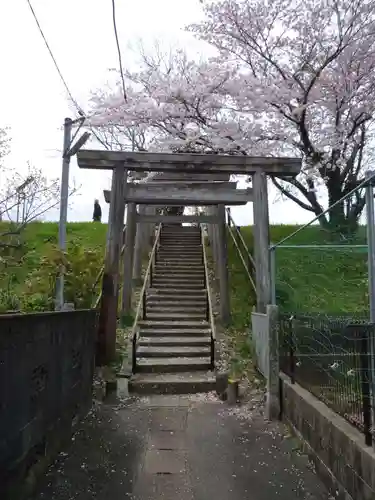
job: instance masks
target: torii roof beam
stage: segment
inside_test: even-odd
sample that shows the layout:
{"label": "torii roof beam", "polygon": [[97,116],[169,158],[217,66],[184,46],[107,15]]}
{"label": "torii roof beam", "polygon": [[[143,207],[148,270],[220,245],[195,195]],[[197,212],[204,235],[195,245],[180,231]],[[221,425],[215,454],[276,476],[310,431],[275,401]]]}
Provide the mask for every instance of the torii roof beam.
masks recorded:
{"label": "torii roof beam", "polygon": [[286,176],[295,176],[301,171],[301,159],[295,158],[236,156],[211,154],[163,153],[132,152],[116,151],[90,150],[80,150],[77,154],[77,160],[80,168],[97,169],[112,169],[118,167],[122,167],[132,171],[184,172],[189,173],[218,173],[241,174],[253,174],[257,172],[263,172],[269,175]]}
{"label": "torii roof beam", "polygon": [[[226,188],[215,190],[205,187],[185,186],[181,187],[175,185],[166,187],[162,185],[132,184],[128,184],[125,199],[127,203],[131,203],[153,205],[169,205],[167,206],[178,205],[200,206],[221,204],[230,205],[243,205],[253,200],[253,191],[251,188],[247,189],[236,189]],[[106,202],[110,203],[110,190],[104,190],[104,197]]]}
{"label": "torii roof beam", "polygon": [[222,182],[230,180],[230,174],[226,173],[197,173],[175,172],[157,172],[153,177],[147,180],[142,178],[142,183],[147,183],[154,182],[156,183],[165,182]]}

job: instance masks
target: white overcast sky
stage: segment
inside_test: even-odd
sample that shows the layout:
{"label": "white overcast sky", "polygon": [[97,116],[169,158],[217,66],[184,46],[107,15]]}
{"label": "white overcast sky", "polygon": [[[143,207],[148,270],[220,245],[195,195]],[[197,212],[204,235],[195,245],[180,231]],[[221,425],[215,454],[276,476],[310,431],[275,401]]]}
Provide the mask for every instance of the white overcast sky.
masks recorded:
{"label": "white overcast sky", "polygon": [[[26,0],[0,0],[0,34],[1,60],[0,97],[0,126],[11,126],[12,151],[7,160],[9,166],[15,167],[21,171],[25,169],[27,161],[42,168],[50,177],[61,176],[61,150],[63,138],[61,126],[65,116],[76,117],[68,101],[66,92],[35,23]],[[31,0],[42,28],[63,74],[74,97],[85,110],[91,91],[109,80],[108,68],[119,67],[112,22],[111,0]],[[130,66],[133,57],[128,48],[129,44],[136,44],[140,38],[150,45],[155,38],[172,45],[177,41],[191,50],[206,50],[191,35],[181,32],[185,24],[199,20],[201,13],[199,0],[117,0],[117,22],[124,65]],[[107,207],[103,199],[102,190],[110,186],[109,174],[103,172],[79,171],[74,157],[71,164],[71,175],[81,187],[79,195],[72,200],[68,216],[69,221],[82,221],[91,220],[94,197],[98,197],[102,203],[105,221],[107,216]],[[307,222],[312,218],[311,213],[304,211],[291,202],[274,202],[275,192],[270,192],[270,215],[272,223],[296,223]],[[249,203],[246,207],[233,207],[232,213],[238,225],[252,224],[252,207]],[[58,217],[58,211],[54,211],[47,217],[55,221]]]}

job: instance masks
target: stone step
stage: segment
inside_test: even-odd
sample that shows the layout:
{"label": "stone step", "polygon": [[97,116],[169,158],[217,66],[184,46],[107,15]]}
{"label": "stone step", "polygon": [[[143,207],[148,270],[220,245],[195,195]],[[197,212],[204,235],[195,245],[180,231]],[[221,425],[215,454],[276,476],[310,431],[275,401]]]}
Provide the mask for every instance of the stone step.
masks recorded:
{"label": "stone step", "polygon": [[178,300],[193,301],[198,301],[207,298],[207,294],[205,290],[196,290],[196,293],[192,294],[186,294],[184,290],[179,292],[175,291],[175,293],[168,293],[168,290],[159,290],[151,288],[146,291],[146,297],[155,298],[162,298],[168,300],[174,301]]}
{"label": "stone step", "polygon": [[188,298],[182,297],[178,300],[169,300],[168,298],[152,297],[150,298],[146,295],[146,305],[149,306],[172,307],[174,308],[177,306],[193,308],[201,308],[206,307],[207,301],[207,297],[204,296],[200,297],[196,300],[187,300],[190,296]]}
{"label": "stone step", "polygon": [[201,311],[207,311],[207,303],[201,303],[197,305],[186,304],[182,304],[177,301],[175,302],[150,302],[152,303],[147,302],[146,307],[148,312],[152,311],[156,312],[160,307],[163,311],[169,310],[167,311],[174,312],[190,312],[198,310]]}
{"label": "stone step", "polygon": [[158,249],[158,251],[165,250],[173,250],[198,251],[202,251],[203,249],[201,244],[200,243],[194,244],[186,242],[172,243],[161,243]]}
{"label": "stone step", "polygon": [[178,250],[174,251],[166,250],[162,252],[159,252],[157,255],[156,262],[163,260],[172,259],[177,257],[180,258],[197,260],[201,259],[202,262],[203,255],[202,252],[197,252]]}
{"label": "stone step", "polygon": [[206,357],[193,358],[181,357],[171,358],[167,357],[159,358],[141,358],[137,360],[137,364],[136,371],[139,373],[175,373],[189,371],[206,371],[211,368],[210,357],[206,355]]}
{"label": "stone step", "polygon": [[169,242],[161,241],[159,246],[158,248],[158,252],[165,249],[166,250],[178,250],[178,249],[191,251],[195,251],[197,250],[201,251],[203,250],[202,246],[200,242],[192,242],[186,241],[176,242]]}
{"label": "stone step", "polygon": [[197,305],[199,306],[206,305],[207,300],[207,296],[200,296],[196,297],[192,296],[184,297],[186,296],[168,296],[146,295],[146,304],[154,304],[158,303],[166,306],[169,305],[173,306],[177,304],[184,305]]}
{"label": "stone step", "polygon": [[204,274],[203,272],[197,273],[199,272],[192,273],[187,270],[184,272],[171,272],[171,270],[162,268],[160,271],[160,268],[154,270],[153,275],[154,278],[164,278],[183,279],[183,280],[187,278],[195,280],[200,280],[204,279]]}
{"label": "stone step", "polygon": [[156,262],[156,265],[165,266],[163,267],[169,266],[169,268],[180,267],[182,266],[196,268],[203,264],[201,259],[194,259],[194,260],[181,257],[169,259],[161,259]]}
{"label": "stone step", "polygon": [[155,296],[165,296],[182,297],[180,296],[189,297],[193,296],[195,297],[204,296],[208,295],[206,289],[184,288],[181,292],[181,289],[173,288],[162,288],[158,288],[154,286],[148,289],[148,294]]}
{"label": "stone step", "polygon": [[163,263],[170,263],[176,265],[189,265],[189,266],[193,265],[196,267],[203,266],[203,262],[201,256],[197,257],[192,257],[190,256],[188,257],[177,254],[179,255],[163,257],[165,256],[158,256],[156,260],[156,264]]}
{"label": "stone step", "polygon": [[182,276],[175,277],[172,275],[170,276],[153,276],[152,281],[152,285],[157,287],[161,283],[166,283],[173,287],[178,286],[178,287],[182,284],[191,284],[194,288],[196,287],[201,288],[205,288],[205,283],[203,278],[191,276],[187,277],[180,277]]}
{"label": "stone step", "polygon": [[143,336],[139,337],[138,344],[140,346],[181,346],[179,345],[195,347],[206,346],[210,346],[211,342],[211,336],[192,336],[189,334],[191,336],[180,336],[176,337],[170,336],[162,337],[164,336]]}
{"label": "stone step", "polygon": [[189,301],[181,298],[174,301],[162,298],[155,298],[151,297],[146,299],[146,307],[157,305],[161,307],[174,307],[178,306],[186,308],[192,308],[196,307],[199,308],[206,307],[207,303],[207,299],[203,297],[195,301]]}
{"label": "stone step", "polygon": [[176,248],[171,248],[167,247],[169,248],[161,248],[158,252],[156,258],[156,260],[164,256],[173,257],[177,255],[183,255],[186,257],[201,257],[203,254],[202,249]]}
{"label": "stone step", "polygon": [[161,266],[157,265],[154,271],[155,274],[159,272],[164,273],[168,273],[185,275],[188,274],[191,276],[204,276],[204,270],[202,269],[195,269],[183,268],[172,266],[167,265],[169,264],[164,264]]}
{"label": "stone step", "polygon": [[154,328],[146,328],[142,327],[139,333],[141,339],[142,337],[149,338],[155,338],[164,337],[169,339],[177,337],[192,338],[200,337],[201,338],[206,338],[211,335],[211,331],[209,327],[205,328],[186,328],[182,329],[176,328],[170,328],[168,327],[164,328],[161,326]]}
{"label": "stone step", "polygon": [[189,245],[185,244],[183,245],[161,244],[157,251],[157,255],[163,252],[180,252],[178,251],[189,253],[202,253],[203,251],[202,246],[200,245]]}
{"label": "stone step", "polygon": [[195,311],[173,312],[168,312],[168,310],[157,312],[153,310],[149,311],[146,306],[146,320],[164,321],[175,320],[187,320],[185,319],[194,320],[206,320],[206,311],[199,312]]}
{"label": "stone step", "polygon": [[201,271],[202,272],[194,272],[192,273],[187,270],[183,272],[179,272],[167,267],[168,266],[164,266],[158,268],[153,271],[153,277],[159,276],[162,277],[176,277],[181,278],[183,279],[187,277],[191,277],[193,279],[203,279],[205,273]]}
{"label": "stone step", "polygon": [[162,236],[160,240],[161,245],[162,244],[170,244],[183,245],[185,242],[192,245],[201,245],[202,243],[200,238],[194,237],[193,236],[187,237],[175,236],[177,237],[164,237]]}
{"label": "stone step", "polygon": [[163,262],[161,263],[157,262],[155,267],[154,268],[154,272],[156,273],[160,271],[170,272],[172,271],[177,273],[186,274],[184,273],[197,274],[204,274],[204,268],[203,264],[198,265],[194,266],[178,265],[174,265],[167,262]]}
{"label": "stone step", "polygon": [[137,350],[137,358],[180,358],[178,357],[186,358],[202,358],[210,356],[210,347],[195,347],[182,345],[172,346],[150,346],[138,345]]}
{"label": "stone step", "polygon": [[146,305],[146,318],[158,318],[160,314],[162,318],[163,317],[168,318],[172,315],[180,314],[182,315],[186,315],[190,318],[195,317],[205,319],[207,319],[207,309],[206,305],[189,307],[176,305],[174,306],[163,306],[159,304],[154,305]]}
{"label": "stone step", "polygon": [[176,311],[176,308],[180,308],[184,310],[199,310],[206,309],[207,303],[206,299],[193,303],[189,303],[178,301],[158,300],[151,300],[147,299],[146,304],[147,309],[152,308],[157,308],[159,307],[163,309],[167,309],[171,310]]}
{"label": "stone step", "polygon": [[177,227],[168,226],[164,226],[161,231],[161,235],[178,234],[182,234],[187,236],[191,235],[192,236],[198,236],[202,233],[201,232],[200,228],[192,228],[187,226]]}
{"label": "stone step", "polygon": [[203,264],[202,257],[203,254],[201,252],[197,254],[194,255],[190,254],[185,254],[185,253],[181,251],[182,252],[168,253],[169,252],[162,253],[158,253],[156,259],[157,263],[161,261],[171,259],[169,260],[176,261],[183,259],[181,258],[191,261],[196,261],[198,265],[199,264]]}
{"label": "stone step", "polygon": [[202,372],[198,373],[190,372],[182,372],[184,373],[166,374],[135,374],[129,381],[129,391],[135,393],[144,395],[159,394],[193,394],[213,391],[216,387],[216,380],[213,372]]}
{"label": "stone step", "polygon": [[161,233],[161,235],[171,234],[175,234],[196,235],[196,236],[201,234],[201,232],[200,228],[196,227],[182,226],[163,226]]}
{"label": "stone step", "polygon": [[153,280],[152,283],[152,287],[155,288],[164,289],[168,289],[173,288],[180,291],[185,289],[190,290],[197,290],[204,289],[204,283],[187,282],[180,282]]}
{"label": "stone step", "polygon": [[189,276],[187,275],[174,277],[176,276],[172,273],[168,273],[164,272],[164,273],[157,275],[153,274],[152,279],[152,283],[157,282],[170,282],[173,288],[173,282],[179,283],[183,283],[192,282],[195,288],[197,282],[204,283],[204,277],[199,275],[193,275]]}
{"label": "stone step", "polygon": [[153,272],[153,276],[162,275],[181,276],[179,277],[185,278],[186,276],[191,277],[197,278],[201,277],[203,279],[205,275],[204,271],[202,270],[196,270],[182,269],[182,270],[178,268],[170,267],[167,265],[162,265],[164,266],[159,266],[154,269]]}
{"label": "stone step", "polygon": [[202,248],[202,242],[200,239],[192,238],[182,238],[176,237],[174,238],[168,238],[170,239],[162,238],[160,241],[159,247],[166,246],[164,247],[174,246],[178,246],[182,247],[186,245],[197,248],[197,247]]}
{"label": "stone step", "polygon": [[177,240],[182,241],[201,241],[201,237],[200,234],[196,234],[190,233],[192,234],[180,233],[161,233],[160,238],[162,239],[160,240],[175,241]]}
{"label": "stone step", "polygon": [[178,251],[196,253],[202,253],[203,249],[202,245],[198,244],[194,245],[185,244],[177,245],[170,244],[166,244],[162,243],[159,247],[157,251],[158,254],[163,251],[177,252]]}
{"label": "stone step", "polygon": [[170,234],[181,233],[186,234],[199,235],[201,232],[199,227],[185,226],[181,226],[163,225],[162,229],[161,234],[167,234],[172,233]]}
{"label": "stone step", "polygon": [[[210,334],[210,325],[208,321],[204,320],[175,320],[171,320],[166,321],[150,320],[142,320],[138,322],[141,332],[146,332],[151,331],[155,332],[160,331],[160,336],[169,334],[174,335],[175,332],[187,332],[188,335],[198,331],[200,336],[203,332],[203,334]],[[169,332],[171,333],[164,333]]]}
{"label": "stone step", "polygon": [[186,245],[192,246],[200,246],[201,248],[202,243],[200,239],[192,238],[171,238],[167,239],[165,238],[161,238],[160,241],[160,245],[163,246],[163,245],[168,246],[180,246],[182,247]]}
{"label": "stone step", "polygon": [[178,252],[175,254],[168,254],[158,255],[157,259],[156,260],[156,264],[168,262],[173,262],[180,261],[178,262],[184,261],[182,262],[188,261],[190,265],[190,263],[194,263],[198,265],[200,264],[203,265],[202,254],[198,255],[185,254],[182,252]]}
{"label": "stone step", "polygon": [[172,236],[164,237],[166,236],[160,238],[160,244],[166,245],[171,244],[177,244],[182,245],[185,243],[192,245],[201,245],[202,243],[200,238],[195,236],[187,236],[189,237],[183,236],[184,237],[178,236]]}
{"label": "stone step", "polygon": [[172,261],[179,260],[185,260],[194,261],[198,264],[203,264],[202,255],[204,254],[195,254],[197,255],[189,254],[185,253],[181,251],[181,252],[172,253],[158,254],[156,261],[156,263],[168,261],[168,263],[171,259]]}

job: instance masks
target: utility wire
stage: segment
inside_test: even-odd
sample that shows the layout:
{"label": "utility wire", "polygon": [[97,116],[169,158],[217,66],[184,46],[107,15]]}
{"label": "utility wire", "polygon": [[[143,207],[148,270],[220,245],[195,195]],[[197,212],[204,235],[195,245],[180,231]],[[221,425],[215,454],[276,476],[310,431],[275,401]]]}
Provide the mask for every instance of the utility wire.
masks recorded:
{"label": "utility wire", "polygon": [[56,69],[65,88],[71,100],[77,109],[78,113],[83,117],[84,113],[74,98],[62,73],[54,56],[42,29],[35,12],[30,1],[31,0],[27,0],[30,9],[38,28],[41,35],[47,48],[52,59]]}
{"label": "utility wire", "polygon": [[125,102],[127,101],[127,97],[125,83],[123,68],[122,63],[121,53],[118,36],[116,20],[116,15],[115,0],[112,0],[112,11],[113,23],[114,31],[116,42],[118,54],[119,64],[121,77],[122,81],[123,93]]}
{"label": "utility wire", "polygon": [[[36,23],[39,31],[50,55],[55,67],[64,86],[70,99],[75,106],[81,118],[74,120],[74,124],[78,124],[80,128],[85,120],[94,117],[98,114],[100,115],[100,113],[94,113],[90,116],[87,116],[83,110],[74,98],[56,60],[45,35],[42,29],[35,11],[32,5],[30,0],[27,0],[28,5]],[[123,92],[125,101],[127,100],[127,96],[126,91],[124,75],[121,57],[121,52],[119,43],[117,30],[116,19],[115,0],[112,0],[113,22],[119,61],[121,77],[122,79]],[[96,133],[92,130],[92,131],[96,137]]]}

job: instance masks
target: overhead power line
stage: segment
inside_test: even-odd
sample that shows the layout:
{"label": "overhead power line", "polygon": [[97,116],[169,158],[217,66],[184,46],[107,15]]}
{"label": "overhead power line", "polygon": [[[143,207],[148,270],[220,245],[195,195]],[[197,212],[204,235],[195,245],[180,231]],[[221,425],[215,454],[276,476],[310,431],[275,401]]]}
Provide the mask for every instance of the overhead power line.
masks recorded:
{"label": "overhead power line", "polygon": [[[73,121],[73,125],[74,124],[82,125],[82,119],[89,119],[96,116],[102,113],[95,113],[95,112],[91,115],[87,116],[74,97],[65,79],[44,33],[41,26],[35,11],[31,3],[31,0],[26,0],[33,16],[39,31],[56,69],[62,82],[71,101],[74,105],[79,113],[80,117],[79,119]],[[122,83],[124,99],[127,101],[127,97],[126,90],[124,74],[122,63],[121,54],[117,30],[116,19],[116,15],[115,0],[112,0],[113,24],[117,48]]]}
{"label": "overhead power line", "polygon": [[116,42],[118,55],[120,71],[122,82],[124,100],[127,101],[127,97],[125,83],[123,68],[122,63],[121,53],[118,36],[116,20],[116,15],[115,0],[112,0],[112,11],[113,23],[114,31]]}
{"label": "overhead power line", "polygon": [[48,42],[45,36],[37,17],[30,0],[27,0],[30,9],[38,28],[41,35],[47,48],[52,59],[56,69],[65,88],[71,100],[77,109],[78,113],[83,117],[84,113],[74,98],[62,73],[55,58]]}

